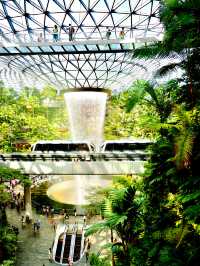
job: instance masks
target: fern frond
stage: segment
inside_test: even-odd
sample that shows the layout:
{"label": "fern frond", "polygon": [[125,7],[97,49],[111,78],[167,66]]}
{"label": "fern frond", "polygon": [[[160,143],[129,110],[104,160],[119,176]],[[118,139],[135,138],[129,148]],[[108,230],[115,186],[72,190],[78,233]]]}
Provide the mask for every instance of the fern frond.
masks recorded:
{"label": "fern frond", "polygon": [[181,200],[182,203],[184,203],[195,200],[198,198],[200,198],[200,191],[196,191],[196,192],[190,194],[179,196],[178,199]]}
{"label": "fern frond", "polygon": [[181,133],[176,139],[176,152],[175,159],[177,167],[180,169],[184,167],[187,167],[190,162],[190,158],[192,153],[193,142],[194,138],[193,134],[189,130],[185,130],[187,131]]}
{"label": "fern frond", "polygon": [[109,229],[109,228],[106,222],[104,221],[102,222],[101,222],[93,224],[86,230],[85,235],[86,237],[90,235],[94,235],[93,234],[101,232],[106,230]]}
{"label": "fern frond", "polygon": [[103,213],[105,217],[107,217],[111,216],[113,212],[112,211],[112,202],[108,199],[106,199],[103,204],[102,207]]}

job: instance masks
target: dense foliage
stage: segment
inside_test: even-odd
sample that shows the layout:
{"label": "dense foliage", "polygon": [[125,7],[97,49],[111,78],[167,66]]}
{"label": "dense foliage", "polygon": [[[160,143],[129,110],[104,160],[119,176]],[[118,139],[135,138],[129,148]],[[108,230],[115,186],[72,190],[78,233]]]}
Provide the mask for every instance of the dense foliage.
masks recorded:
{"label": "dense foliage", "polygon": [[[158,85],[142,82],[141,86],[133,86],[133,93],[129,92],[129,96],[126,102],[127,111],[131,111],[139,102],[151,105],[156,114],[156,119],[146,118],[146,126],[155,130],[156,142],[152,147],[152,154],[143,178],[133,178],[132,184],[127,187],[114,188],[106,193],[102,203],[105,220],[90,227],[87,233],[91,234],[109,228],[117,237],[117,241],[111,244],[111,251],[114,256],[113,265],[127,265],[143,266],[150,265],[154,266],[167,265],[179,266],[183,265],[198,266],[200,258],[200,177],[199,173],[200,157],[199,147],[200,143],[200,56],[200,2],[196,0],[162,0],[161,3],[160,16],[165,28],[164,40],[135,50],[133,57],[146,58],[169,58],[169,63],[157,71],[156,75],[164,75],[172,70],[181,69],[182,76],[163,85]],[[180,58],[178,63],[172,60],[176,57]]]}
{"label": "dense foliage", "polygon": [[[155,130],[149,127],[144,126],[148,120],[153,120],[157,123],[158,118],[155,107],[149,101],[148,97],[145,97],[145,92],[144,85],[147,84],[143,81],[136,81],[128,90],[121,93],[112,95],[108,101],[107,108],[107,112],[105,122],[105,139],[111,139],[144,138],[148,138],[152,139],[155,138],[156,134]],[[131,108],[131,112],[127,112],[131,104],[132,108],[134,105],[134,109]],[[139,106],[136,104],[140,102]]]}
{"label": "dense foliage", "polygon": [[[200,96],[199,92],[200,84],[199,76],[200,68],[198,59],[200,55],[200,39],[199,35],[200,23],[200,1],[182,1],[174,0],[172,1],[161,1],[161,19],[165,27],[165,36],[163,42],[155,45],[148,46],[136,52],[135,56],[145,56],[146,58],[154,56],[160,57],[164,57],[174,53],[178,54],[181,58],[181,62],[177,64],[171,63],[161,68],[157,73],[163,75],[168,71],[178,67],[183,71],[183,75],[175,84],[171,83],[167,90],[165,90],[165,101],[168,101],[168,107],[164,104],[164,117],[160,120],[163,124],[159,132],[159,138],[153,148],[153,153],[144,180],[144,188],[143,192],[145,196],[144,233],[133,253],[133,263],[136,265],[199,265],[199,251],[200,242],[199,227],[200,195],[199,191],[200,183],[200,178],[198,168],[200,161],[200,153],[198,147],[200,143],[200,121],[199,104]],[[137,256],[138,252],[142,255],[142,260]]]}
{"label": "dense foliage", "polygon": [[[55,89],[49,86],[46,87],[41,91],[34,88],[24,88],[19,91],[17,91],[11,88],[5,88],[3,84],[1,84],[0,89],[0,150],[5,152],[18,151],[30,148],[29,144],[41,139],[53,139],[66,137],[68,133],[66,126],[66,113],[63,109],[63,107],[60,103],[60,98],[56,94]],[[59,130],[65,128],[65,130]]]}

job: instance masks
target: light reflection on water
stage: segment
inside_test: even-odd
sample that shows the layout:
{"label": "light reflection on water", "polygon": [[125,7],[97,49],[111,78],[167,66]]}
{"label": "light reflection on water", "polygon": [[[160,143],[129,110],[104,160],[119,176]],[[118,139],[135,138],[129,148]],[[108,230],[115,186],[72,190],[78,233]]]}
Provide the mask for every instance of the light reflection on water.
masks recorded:
{"label": "light reflection on water", "polygon": [[101,187],[105,187],[111,184],[112,180],[112,176],[108,176],[86,175],[76,175],[74,176],[65,177],[64,176],[63,181],[53,184],[47,191],[47,195],[52,199],[59,202],[68,204],[79,205],[84,205],[88,204],[87,200],[87,196],[90,192],[96,188]]}

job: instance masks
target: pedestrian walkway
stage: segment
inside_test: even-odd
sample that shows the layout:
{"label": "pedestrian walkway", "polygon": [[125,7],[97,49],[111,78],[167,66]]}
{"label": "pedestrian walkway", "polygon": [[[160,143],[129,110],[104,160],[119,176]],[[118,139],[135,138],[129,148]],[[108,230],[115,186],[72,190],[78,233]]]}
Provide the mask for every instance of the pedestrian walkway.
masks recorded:
{"label": "pedestrian walkway", "polygon": [[[21,221],[21,216],[17,213],[16,209],[7,209],[7,215],[9,223],[19,228],[18,243],[17,257],[17,261],[16,266],[43,266],[43,264],[46,266],[53,266],[58,264],[49,262],[48,257],[48,250],[52,245],[54,237],[54,230],[52,225],[47,217],[42,215],[39,215],[33,212],[33,220],[40,219],[41,223],[41,227],[39,231],[34,233],[32,224],[26,226],[22,230]],[[78,266],[86,266],[85,259],[84,257],[81,262],[76,264]]]}

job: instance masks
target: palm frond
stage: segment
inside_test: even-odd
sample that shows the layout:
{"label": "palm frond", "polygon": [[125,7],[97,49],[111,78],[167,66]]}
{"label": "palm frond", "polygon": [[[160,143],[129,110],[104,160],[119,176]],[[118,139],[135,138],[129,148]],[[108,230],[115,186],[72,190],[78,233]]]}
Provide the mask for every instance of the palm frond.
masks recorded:
{"label": "palm frond", "polygon": [[171,63],[166,65],[165,65],[161,67],[161,68],[157,70],[154,76],[155,78],[160,77],[162,77],[166,75],[172,73],[170,72],[176,71],[181,68],[181,63]]}
{"label": "palm frond", "polygon": [[133,84],[134,85],[130,87],[128,91],[129,91],[129,96],[125,104],[126,109],[126,113],[127,112],[133,111],[132,110],[144,96],[145,94],[145,87],[146,82],[142,81],[137,81]]}
{"label": "palm frond", "polygon": [[104,231],[108,229],[109,229],[108,224],[107,225],[106,221],[101,221],[103,222],[100,222],[93,224],[86,230],[85,235],[86,237],[90,235],[92,235],[96,233]]}
{"label": "palm frond", "polygon": [[182,203],[186,203],[191,201],[192,202],[197,199],[200,198],[200,191],[195,191],[195,192],[190,194],[178,196],[177,198],[180,200],[181,200]]}
{"label": "palm frond", "polygon": [[151,83],[146,83],[145,90],[151,97],[153,99],[157,106],[161,105],[160,104],[154,88],[153,85],[149,84]]}
{"label": "palm frond", "polygon": [[126,188],[122,188],[120,189],[113,189],[110,191],[109,198],[111,200],[112,204],[115,204],[121,201],[122,199],[123,201],[124,194],[126,190]]}
{"label": "palm frond", "polygon": [[159,42],[155,42],[155,43],[147,45],[144,46],[139,48],[135,49],[133,54],[133,58],[146,59],[154,58],[156,57],[160,58],[164,58],[168,57],[171,51],[165,47],[163,43]]}
{"label": "palm frond", "polygon": [[189,127],[191,125],[192,121],[193,111],[186,111],[184,106],[180,105],[174,105],[173,112],[171,115],[170,120],[169,118],[170,123],[176,124],[176,128],[179,129],[181,128],[183,130],[184,127]]}
{"label": "palm frond", "polygon": [[144,97],[146,93],[147,92],[155,102],[157,106],[159,106],[159,102],[153,85],[150,83],[146,81],[141,80],[135,82],[132,87],[129,88],[129,96],[125,103],[126,111],[126,112],[130,112]]}
{"label": "palm frond", "polygon": [[123,215],[114,213],[108,218],[107,219],[106,223],[109,227],[110,228],[116,228],[117,225],[121,224],[125,223],[124,222],[127,218],[126,214],[121,214]]}

